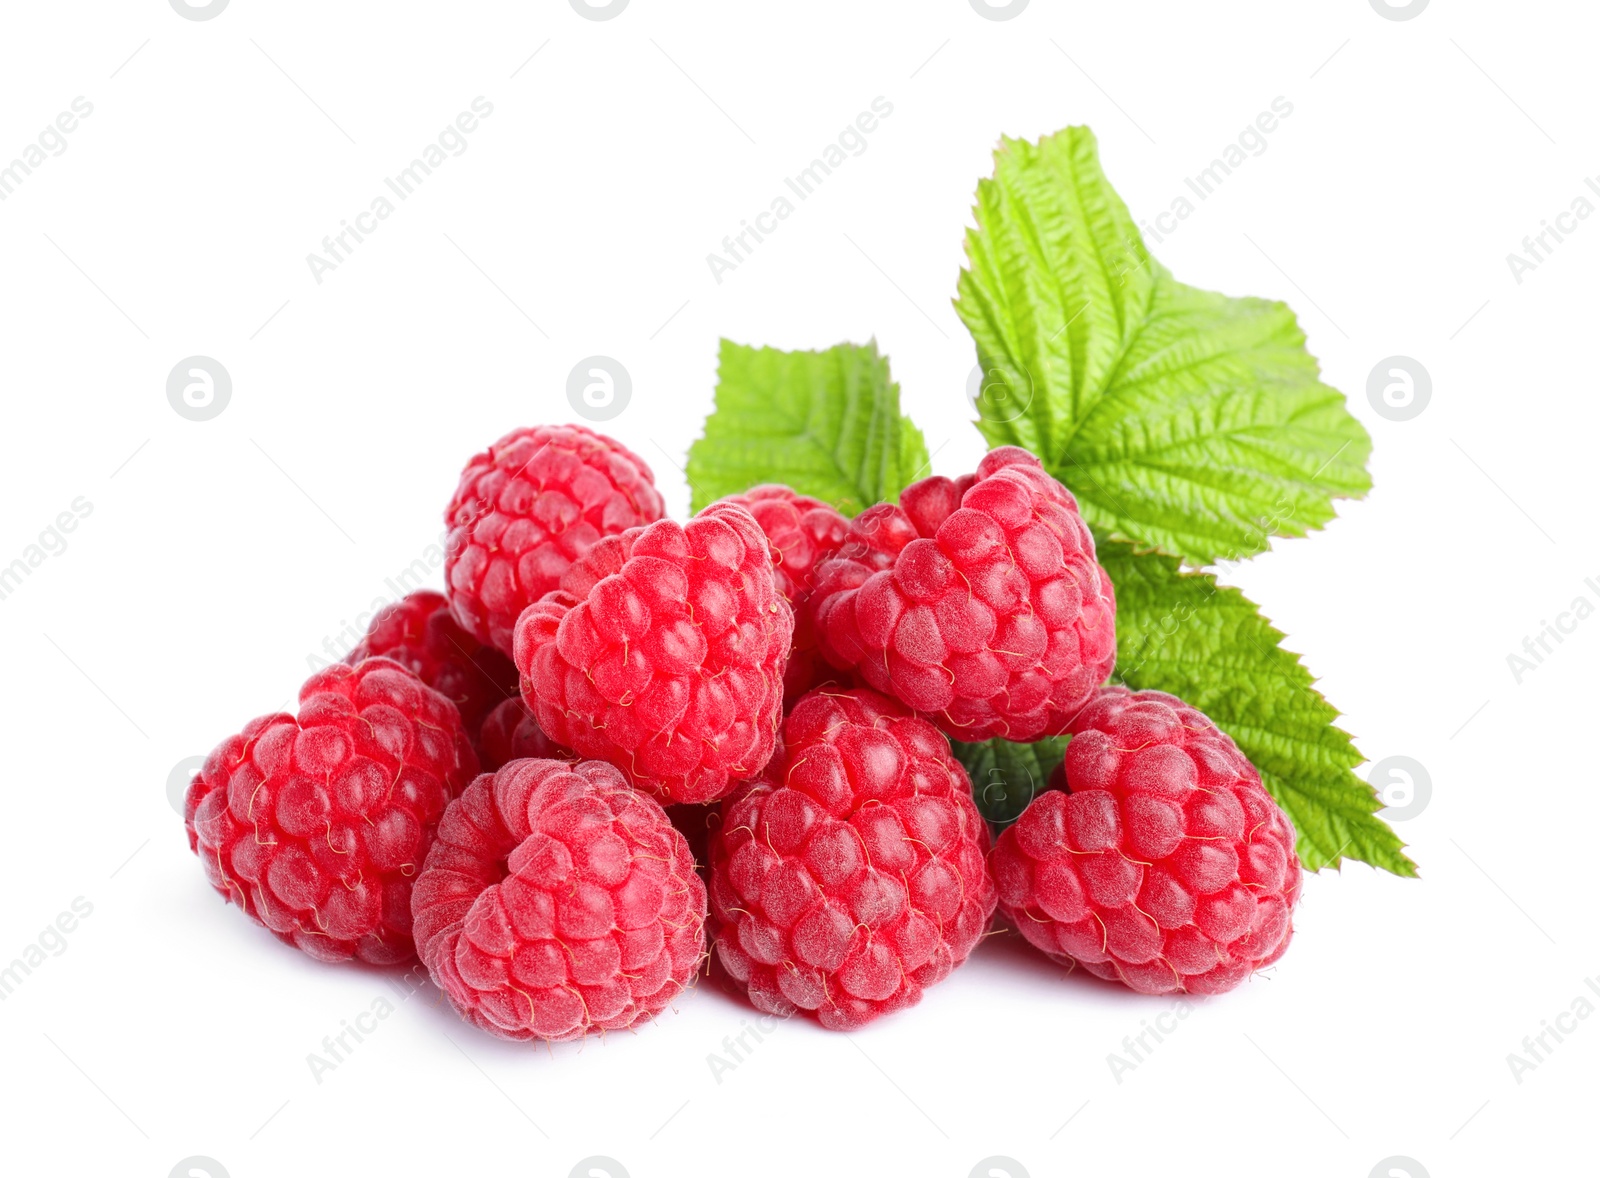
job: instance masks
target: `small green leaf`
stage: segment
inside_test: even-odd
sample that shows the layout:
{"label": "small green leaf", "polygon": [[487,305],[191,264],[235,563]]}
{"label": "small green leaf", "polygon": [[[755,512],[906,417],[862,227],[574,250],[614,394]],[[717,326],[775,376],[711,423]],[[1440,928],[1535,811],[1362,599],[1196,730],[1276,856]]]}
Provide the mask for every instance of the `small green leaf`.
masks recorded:
{"label": "small green leaf", "polygon": [[995,154],[995,177],[981,181],[955,308],[974,336],[984,374],[977,427],[992,445],[1015,444],[1031,450],[1076,494],[1086,519],[1111,534],[1201,565],[1263,551],[1272,535],[1300,536],[1333,518],[1332,498],[1365,494],[1370,437],[1346,409],[1343,394],[1324,384],[1293,313],[1282,303],[1212,293],[1182,284],[1148,253],[1135,222],[1101,170],[1094,135],[1075,126],[1035,143],[1006,139]]}
{"label": "small green leaf", "polygon": [[1052,773],[1061,766],[1068,737],[1051,737],[1031,744],[1019,744],[997,738],[977,743],[951,742],[956,756],[966,769],[972,783],[974,801],[996,832],[1015,821],[1033,798],[1048,787]]}
{"label": "small green leaf", "polygon": [[1132,688],[1161,690],[1178,696],[1210,716],[1257,766],[1264,783],[1296,824],[1299,858],[1310,871],[1338,865],[1342,857],[1362,861],[1401,876],[1417,875],[1394,830],[1376,815],[1382,805],[1372,788],[1352,771],[1365,759],[1335,722],[1339,715],[1316,690],[1298,656],[1280,647],[1283,637],[1237,589],[1219,586],[1211,575],[1182,572],[1176,559],[1157,554],[1138,554],[1127,544],[1100,537],[1097,555],[1116,586],[1119,657],[1114,677]]}
{"label": "small green leaf", "polygon": [[707,419],[703,436],[690,447],[687,471],[694,510],[760,483],[785,483],[797,491],[829,502],[851,516],[881,501],[894,499],[908,483],[928,474],[928,454],[920,430],[900,412],[899,389],[874,341],[864,345],[842,344],[823,351],[794,351],[749,347],[722,340],[715,410]]}

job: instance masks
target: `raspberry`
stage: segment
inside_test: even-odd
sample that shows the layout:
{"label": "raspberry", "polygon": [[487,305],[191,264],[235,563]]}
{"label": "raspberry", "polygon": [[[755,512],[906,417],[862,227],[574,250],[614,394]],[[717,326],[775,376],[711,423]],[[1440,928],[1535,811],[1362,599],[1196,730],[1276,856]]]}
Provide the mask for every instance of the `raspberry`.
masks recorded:
{"label": "raspberry", "polygon": [[541,728],[560,745],[616,765],[639,787],[673,803],[716,801],[763,767],[773,753],[780,716],[783,671],[792,636],[792,612],[776,588],[768,542],[750,513],[726,503],[711,505],[685,525],[666,520],[598,541],[563,577],[561,590],[528,607],[517,625],[515,655],[524,694]]}
{"label": "raspberry", "polygon": [[703,957],[706,894],[683,836],[673,829],[660,805],[629,787],[620,772],[607,763],[524,759],[479,777],[446,812],[412,897],[419,954],[435,982],[468,1021],[505,1039],[568,1040],[595,1031],[624,1029],[658,1013],[692,980]]}
{"label": "raspberry", "polygon": [[1079,962],[1097,977],[1119,981],[1141,993],[1220,994],[1280,957],[1289,944],[1301,879],[1292,824],[1261,784],[1259,774],[1231,740],[1200,712],[1166,693],[1108,688],[1075,718],[1064,764],[1067,789],[1043,792],[1001,836],[991,858],[1002,909],[1029,941],[1058,962]]}
{"label": "raspberry", "polygon": [[999,736],[1022,743],[1057,734],[1107,677],[1115,660],[1115,603],[1109,578],[1096,562],[1094,541],[1069,492],[1043,470],[1037,458],[1014,446],[990,451],[970,479],[927,478],[905,489],[898,505],[878,504],[855,519],[843,548],[819,568],[811,605],[822,653],[833,666],[854,672],[867,683],[927,715],[950,736],[969,742]]}
{"label": "raspberry", "polygon": [[298,717],[282,713],[258,718],[214,749],[188,789],[184,811],[190,846],[199,856],[213,887],[280,938],[322,961],[361,960],[375,965],[401,962],[413,955],[410,892],[445,806],[477,773],[477,761],[455,706],[395,661],[371,657],[353,667],[338,663],[314,674],[300,690]]}
{"label": "raspberry", "polygon": [[497,770],[513,760],[527,758],[550,759],[571,759],[570,755],[546,736],[521,698],[517,696],[502,702],[485,719],[480,730],[478,745],[482,768],[486,773]]}
{"label": "raspberry", "polygon": [[849,532],[849,521],[828,503],[801,495],[784,485],[764,484],[721,500],[743,507],[753,515],[773,547],[778,588],[795,613],[795,633],[785,677],[785,706],[790,706],[805,693],[837,677],[818,653],[816,636],[806,604],[815,585],[817,564],[837,550]]}
{"label": "raspberry", "polygon": [[851,1029],[918,1001],[923,991],[965,960],[986,928],[997,899],[983,860],[989,848],[989,830],[972,802],[970,781],[933,725],[883,695],[859,689],[813,692],[798,703],[784,723],[785,761],[724,803],[722,825],[712,838],[712,895],[718,959],[760,1010],[783,1016],[799,1007],[830,1029]]}
{"label": "raspberry", "polygon": [[486,715],[502,701],[517,695],[518,679],[515,667],[505,655],[473,638],[454,621],[444,595],[430,591],[418,591],[376,613],[365,635],[343,661],[353,666],[372,655],[391,658],[408,668],[426,684],[456,704],[468,735],[477,735]]}
{"label": "raspberry", "polygon": [[446,573],[452,611],[465,630],[510,655],[516,621],[524,608],[557,587],[567,568],[601,537],[662,518],[664,507],[647,464],[617,442],[578,425],[517,429],[468,462],[444,518],[449,530]]}

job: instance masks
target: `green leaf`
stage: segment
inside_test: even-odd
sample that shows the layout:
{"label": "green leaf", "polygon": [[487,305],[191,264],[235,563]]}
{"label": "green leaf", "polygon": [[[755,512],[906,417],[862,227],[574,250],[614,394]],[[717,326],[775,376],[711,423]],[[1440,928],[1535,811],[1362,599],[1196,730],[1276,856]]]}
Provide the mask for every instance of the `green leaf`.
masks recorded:
{"label": "green leaf", "polygon": [[1309,870],[1338,865],[1342,858],[1359,860],[1401,876],[1417,875],[1394,830],[1375,814],[1382,804],[1371,787],[1352,771],[1365,759],[1335,722],[1339,715],[1318,692],[1298,656],[1280,647],[1283,637],[1237,589],[1219,586],[1211,575],[1182,572],[1176,559],[1158,554],[1136,554],[1128,544],[1105,538],[1098,540],[1098,557],[1116,586],[1119,658],[1114,677],[1134,689],[1155,689],[1175,694],[1207,714],[1232,737],[1260,771],[1264,784],[1289,814],[1298,832],[1298,855]]}
{"label": "green leaf", "polygon": [[703,436],[690,447],[687,471],[694,510],[760,483],[781,482],[800,492],[829,502],[850,516],[880,501],[894,499],[907,484],[928,474],[928,453],[920,430],[899,411],[899,388],[890,378],[888,362],[872,341],[865,345],[841,344],[823,351],[794,351],[749,347],[722,340],[715,410],[707,419]]}
{"label": "green leaf", "polygon": [[1108,533],[1200,564],[1262,552],[1272,535],[1300,536],[1333,518],[1332,498],[1365,494],[1370,437],[1346,409],[1343,394],[1324,384],[1293,313],[1283,303],[1219,295],[1182,284],[1150,255],[1128,210],[1101,171],[1095,138],[1087,128],[1074,126],[1034,144],[1006,138],[995,155],[995,175],[977,188],[976,227],[967,232],[969,267],[960,274],[956,310],[974,336],[985,377],[978,401],[979,428],[991,445],[1016,444],[1033,451],[1076,494],[1086,519]]}
{"label": "green leaf", "polygon": [[1051,737],[1031,744],[1019,744],[997,738],[977,743],[951,742],[955,755],[965,768],[972,782],[974,800],[985,817],[997,832],[1014,821],[1037,794],[1047,788],[1052,773],[1061,766],[1068,737]]}

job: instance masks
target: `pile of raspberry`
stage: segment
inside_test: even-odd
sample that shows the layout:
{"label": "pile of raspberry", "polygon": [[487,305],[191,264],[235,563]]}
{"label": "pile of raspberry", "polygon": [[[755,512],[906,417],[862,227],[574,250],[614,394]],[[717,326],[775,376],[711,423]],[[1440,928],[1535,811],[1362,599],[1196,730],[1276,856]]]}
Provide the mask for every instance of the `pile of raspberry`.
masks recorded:
{"label": "pile of raspberry", "polygon": [[[463,1019],[503,1039],[556,1041],[633,1027],[663,1013],[708,969],[765,1013],[847,1030],[912,1005],[965,961],[1000,918],[1051,959],[1145,994],[1225,992],[1279,958],[1288,945],[1301,880],[1292,826],[1239,748],[1204,715],[1171,695],[1107,685],[1116,660],[1114,592],[1073,496],[1024,449],[997,448],[967,477],[924,479],[853,518],[785,486],[762,485],[671,521],[646,463],[618,442],[578,425],[519,428],[470,460],[448,505],[445,592],[419,591],[383,609],[343,662],[317,670],[300,690],[297,710],[257,718],[217,746],[188,787],[187,836],[215,890],[280,939],[321,961],[396,966],[417,958]],[[1064,764],[1015,822],[994,838],[950,741],[1029,740],[1068,735]]]}

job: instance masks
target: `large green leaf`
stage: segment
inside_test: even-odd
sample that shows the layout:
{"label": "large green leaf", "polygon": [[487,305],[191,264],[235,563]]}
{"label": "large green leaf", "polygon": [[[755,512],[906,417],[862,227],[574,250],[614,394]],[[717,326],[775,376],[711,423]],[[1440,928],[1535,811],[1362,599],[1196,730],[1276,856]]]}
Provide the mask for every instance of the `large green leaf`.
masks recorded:
{"label": "large green leaf", "polygon": [[880,501],[894,499],[907,484],[929,473],[927,449],[919,429],[899,411],[899,388],[890,377],[888,362],[872,341],[865,345],[842,344],[822,351],[793,351],[749,347],[722,340],[715,411],[706,419],[704,435],[690,447],[687,471],[694,510],[760,483],[778,482],[830,503],[851,516]]}
{"label": "large green leaf", "polygon": [[1018,444],[1036,453],[1076,494],[1087,519],[1115,536],[1177,555],[1197,566],[1262,551],[1272,535],[1299,536],[1333,518],[1332,498],[1365,494],[1370,439],[1336,390],[1324,384],[1292,312],[1283,303],[1219,295],[1182,284],[1150,255],[1128,210],[1101,171],[1094,135],[1074,126],[1033,144],[1007,138],[995,154],[995,176],[981,182],[955,308],[975,338],[984,374],[977,425],[991,444]]}
{"label": "large green leaf", "polygon": [[1397,835],[1376,813],[1382,805],[1371,787],[1352,771],[1365,760],[1348,735],[1334,724],[1339,715],[1317,690],[1298,656],[1281,648],[1283,637],[1237,589],[1220,586],[1211,575],[1182,572],[1178,560],[1158,554],[1136,554],[1128,544],[1101,538],[1097,554],[1117,588],[1118,680],[1135,689],[1156,689],[1179,696],[1211,717],[1256,765],[1266,786],[1295,823],[1300,859],[1311,870],[1338,865],[1342,857],[1362,861],[1405,877],[1417,874]]}

